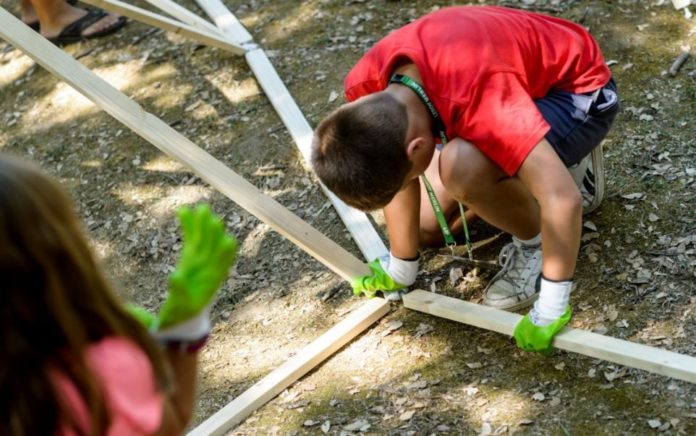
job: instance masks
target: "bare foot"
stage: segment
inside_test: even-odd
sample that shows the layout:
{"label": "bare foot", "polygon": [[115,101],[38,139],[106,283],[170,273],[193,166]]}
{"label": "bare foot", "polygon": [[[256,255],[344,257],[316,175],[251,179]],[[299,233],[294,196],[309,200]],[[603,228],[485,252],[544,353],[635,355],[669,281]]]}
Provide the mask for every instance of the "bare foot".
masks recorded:
{"label": "bare foot", "polygon": [[[41,22],[41,34],[47,38],[53,38],[57,36],[68,26],[86,15],[88,11],[71,6],[66,3],[59,13],[52,17]],[[91,35],[96,34],[114,25],[121,17],[121,15],[110,13],[85,29],[81,32],[81,36],[88,37]]]}

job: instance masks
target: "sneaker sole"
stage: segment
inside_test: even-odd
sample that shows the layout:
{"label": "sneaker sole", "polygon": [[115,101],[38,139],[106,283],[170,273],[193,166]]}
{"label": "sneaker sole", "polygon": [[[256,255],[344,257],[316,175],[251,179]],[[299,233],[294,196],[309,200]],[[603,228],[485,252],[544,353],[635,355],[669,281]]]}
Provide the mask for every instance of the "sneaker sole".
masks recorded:
{"label": "sneaker sole", "polygon": [[605,180],[603,160],[603,145],[600,143],[591,153],[591,172],[589,167],[582,183],[585,192],[583,192],[583,214],[587,214],[592,212],[598,208],[603,200],[605,193]]}
{"label": "sneaker sole", "polygon": [[538,292],[528,299],[509,306],[497,306],[486,304],[484,299],[483,305],[487,307],[508,311],[514,311],[525,308],[534,304],[534,302],[540,297]]}

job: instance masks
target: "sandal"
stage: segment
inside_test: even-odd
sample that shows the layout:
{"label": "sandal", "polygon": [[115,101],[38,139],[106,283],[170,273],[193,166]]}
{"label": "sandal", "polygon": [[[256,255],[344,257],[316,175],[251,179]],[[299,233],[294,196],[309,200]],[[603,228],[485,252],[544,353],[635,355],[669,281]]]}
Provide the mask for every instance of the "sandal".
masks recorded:
{"label": "sandal", "polygon": [[[25,22],[24,24],[31,28],[33,30],[37,32],[41,31],[40,30],[40,24],[38,20],[35,20],[35,21],[28,23]],[[78,0],[66,0],[68,4],[69,4],[73,6],[77,4]]]}
{"label": "sandal", "polygon": [[122,16],[110,26],[94,33],[86,35],[81,34],[84,30],[108,15],[106,11],[99,9],[89,9],[84,16],[65,27],[58,36],[46,39],[56,45],[62,45],[77,42],[83,40],[101,37],[113,33],[118,30],[126,24],[127,19]]}

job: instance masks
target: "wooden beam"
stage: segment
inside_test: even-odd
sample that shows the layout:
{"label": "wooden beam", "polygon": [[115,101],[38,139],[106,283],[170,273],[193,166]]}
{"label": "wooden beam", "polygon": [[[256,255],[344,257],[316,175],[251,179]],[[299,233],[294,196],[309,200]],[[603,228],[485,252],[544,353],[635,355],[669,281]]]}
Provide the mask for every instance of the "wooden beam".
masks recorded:
{"label": "wooden beam", "polygon": [[229,39],[217,32],[213,32],[209,30],[198,28],[192,26],[152,12],[147,10],[136,7],[118,0],[83,0],[84,3],[115,13],[119,14],[155,27],[178,34],[203,44],[222,49],[238,55],[245,54],[245,49],[236,44],[232,43]]}
{"label": "wooden beam", "polygon": [[[312,129],[266,55],[262,49],[252,48],[250,43],[250,48],[245,57],[257,80],[286,127],[308,165],[311,158],[311,144],[313,133]],[[321,184],[323,190],[331,202],[364,256],[368,261],[384,255],[388,253],[386,246],[368,218],[366,214],[348,206]],[[227,9],[220,0],[196,0],[201,7],[213,18],[223,32],[229,35],[235,42],[242,43],[245,37],[251,38],[242,25]]]}
{"label": "wooden beam", "polygon": [[143,108],[32,30],[4,9],[0,8],[0,36],[22,50],[39,64],[94,102],[99,107],[168,155],[188,166],[201,178],[252,214],[287,238],[345,279],[349,280],[357,276],[370,273],[366,265],[271,198],[264,194],[244,179],[155,116],[147,112]]}
{"label": "wooden beam", "polygon": [[[606,336],[582,330],[567,327],[556,336],[553,343],[555,348],[572,352],[690,382],[696,384],[696,358],[661,349]],[[521,318],[521,315],[479,305],[421,290],[415,290],[403,296],[404,306],[410,309],[511,336],[515,327]]]}
{"label": "wooden beam", "polygon": [[235,43],[242,44],[252,42],[252,36],[233,14],[227,9],[221,1],[217,0],[196,0],[196,3],[201,7],[217,26],[220,29],[226,34],[230,36]]}
{"label": "wooden beam", "polygon": [[342,347],[370,325],[388,313],[390,308],[388,301],[381,299],[373,299],[368,301],[362,306],[311,343],[301,351],[243,393],[187,434],[193,436],[222,435],[241,422],[255,410],[273,398],[336,351]]}
{"label": "wooden beam", "polygon": [[200,28],[220,35],[224,35],[214,24],[174,2],[170,0],[144,0],[148,3],[154,6],[173,17],[194,27]]}
{"label": "wooden beam", "polygon": [[[311,146],[313,131],[269,60],[263,50],[255,49],[245,53],[245,58],[267,96],[283,122],[286,126],[307,164],[311,161]],[[323,190],[330,200],[366,259],[370,261],[387,253],[387,248],[365,214],[347,205],[321,184]]]}

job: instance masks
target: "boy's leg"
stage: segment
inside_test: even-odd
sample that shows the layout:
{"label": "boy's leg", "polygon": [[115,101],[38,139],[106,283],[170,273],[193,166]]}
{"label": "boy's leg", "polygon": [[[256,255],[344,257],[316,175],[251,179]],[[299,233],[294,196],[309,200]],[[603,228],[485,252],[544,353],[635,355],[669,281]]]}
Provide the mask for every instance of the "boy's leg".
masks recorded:
{"label": "boy's leg", "polygon": [[541,250],[539,234],[541,229],[539,205],[524,184],[517,178],[508,176],[472,144],[460,139],[455,139],[448,144],[443,154],[443,179],[453,195],[465,204],[477,215],[490,224],[513,235],[513,242],[505,246],[501,252],[500,262],[503,267],[490,283],[483,304],[503,309],[515,309],[532,303],[538,294],[538,284],[541,268]]}
{"label": "boy's leg", "polygon": [[[577,173],[576,181],[583,192],[583,197],[588,199],[588,208],[596,208],[603,197],[603,163],[600,143],[607,133],[618,110],[616,87],[613,80],[595,95],[578,95],[562,92],[552,92],[545,98],[537,101],[537,106],[552,128],[546,137],[572,174]],[[508,230],[513,236],[513,241],[501,250],[500,261],[503,268],[491,281],[487,289],[484,304],[505,309],[517,309],[533,302],[538,296],[541,270],[541,249],[539,235],[533,238]]]}
{"label": "boy's leg", "polygon": [[589,95],[577,95],[561,91],[554,91],[542,99],[535,101],[538,108],[551,127],[547,137],[563,162],[567,165],[583,196],[583,213],[588,213],[596,209],[603,199],[605,180],[601,142],[608,132],[619,109],[616,83],[612,79],[603,88]]}

